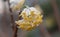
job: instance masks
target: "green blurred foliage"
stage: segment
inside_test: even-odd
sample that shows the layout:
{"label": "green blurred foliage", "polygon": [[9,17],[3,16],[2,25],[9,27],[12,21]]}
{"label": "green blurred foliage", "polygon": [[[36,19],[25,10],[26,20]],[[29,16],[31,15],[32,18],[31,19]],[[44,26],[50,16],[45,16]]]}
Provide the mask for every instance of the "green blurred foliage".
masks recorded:
{"label": "green blurred foliage", "polygon": [[49,1],[48,3],[47,3],[40,5],[44,13],[44,17],[46,17],[52,15],[53,17],[53,10],[51,5]]}

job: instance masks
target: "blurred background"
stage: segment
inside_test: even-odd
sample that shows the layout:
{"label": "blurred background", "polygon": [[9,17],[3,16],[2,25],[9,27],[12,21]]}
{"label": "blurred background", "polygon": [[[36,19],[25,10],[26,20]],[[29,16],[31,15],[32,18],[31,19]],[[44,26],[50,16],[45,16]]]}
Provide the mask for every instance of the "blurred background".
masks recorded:
{"label": "blurred background", "polygon": [[[17,37],[60,37],[60,0],[26,0],[24,4],[25,5],[27,5],[31,7],[36,7],[39,11],[40,9],[43,15],[44,15],[43,19],[43,23],[38,27],[34,29],[31,31],[22,31],[20,28],[19,30],[18,28]],[[13,32],[12,27],[10,13],[8,4],[8,0],[0,0],[0,37],[12,37],[13,36]],[[13,14],[14,20],[14,21],[17,20],[18,16],[19,13],[15,12],[11,13]]]}

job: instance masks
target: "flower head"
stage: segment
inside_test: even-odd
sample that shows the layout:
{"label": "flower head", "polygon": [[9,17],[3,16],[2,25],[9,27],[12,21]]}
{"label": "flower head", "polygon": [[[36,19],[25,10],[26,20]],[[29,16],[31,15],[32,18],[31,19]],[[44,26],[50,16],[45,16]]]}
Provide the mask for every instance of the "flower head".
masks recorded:
{"label": "flower head", "polygon": [[19,25],[19,29],[20,28],[24,30],[31,30],[36,27],[40,25],[39,24],[43,23],[42,22],[42,17],[43,17],[40,11],[39,12],[36,8],[32,7],[28,7],[30,8],[25,8],[21,13],[19,16],[23,16],[21,17],[24,19],[16,21],[15,23]]}
{"label": "flower head", "polygon": [[10,0],[10,7],[11,7],[13,11],[19,11],[23,5],[25,1],[26,0]]}

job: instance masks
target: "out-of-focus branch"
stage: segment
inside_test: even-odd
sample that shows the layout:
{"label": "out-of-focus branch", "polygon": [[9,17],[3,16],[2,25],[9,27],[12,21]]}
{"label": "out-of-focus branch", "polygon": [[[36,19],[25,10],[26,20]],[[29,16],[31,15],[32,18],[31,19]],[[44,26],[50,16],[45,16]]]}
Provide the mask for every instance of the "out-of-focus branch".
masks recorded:
{"label": "out-of-focus branch", "polygon": [[60,32],[60,21],[59,10],[57,5],[56,0],[51,0],[51,4],[53,8],[54,12],[54,15],[56,19],[58,26]]}
{"label": "out-of-focus branch", "polygon": [[47,30],[45,29],[47,28],[42,25],[40,25],[40,29],[41,31],[42,37],[51,37],[51,36]]}
{"label": "out-of-focus branch", "polygon": [[[7,25],[7,20],[6,20],[6,4],[5,1],[2,0],[0,0],[0,4],[1,6],[0,7],[3,9],[0,9],[0,12],[3,13],[2,15],[3,15],[0,21],[1,21],[1,25],[0,26],[2,26],[2,28],[0,29],[0,33],[2,33],[0,34],[0,37],[8,37],[8,35],[6,29],[7,27],[6,26]],[[3,29],[3,28],[5,28]],[[3,26],[2,25],[3,25]],[[4,30],[5,29],[5,30]]]}

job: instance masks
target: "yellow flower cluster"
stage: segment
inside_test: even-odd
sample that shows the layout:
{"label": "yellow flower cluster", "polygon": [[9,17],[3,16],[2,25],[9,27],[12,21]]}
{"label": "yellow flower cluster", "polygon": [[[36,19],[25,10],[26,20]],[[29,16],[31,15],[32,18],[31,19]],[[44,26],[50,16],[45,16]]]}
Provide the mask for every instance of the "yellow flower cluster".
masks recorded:
{"label": "yellow flower cluster", "polygon": [[12,5],[10,5],[12,9],[12,11],[20,11],[20,10],[22,7],[25,1],[26,0],[10,0],[10,4]]}
{"label": "yellow flower cluster", "polygon": [[[27,14],[24,10],[21,14],[21,15],[18,16],[22,16],[23,19],[21,20],[16,21],[15,23],[19,25],[19,29],[20,28],[24,30],[27,30],[28,31],[33,29],[38,26],[40,26],[38,25],[42,23],[42,17],[43,17],[40,12],[36,12],[35,14],[34,10],[27,13],[31,13],[28,15]],[[39,14],[36,14],[37,13]]]}

